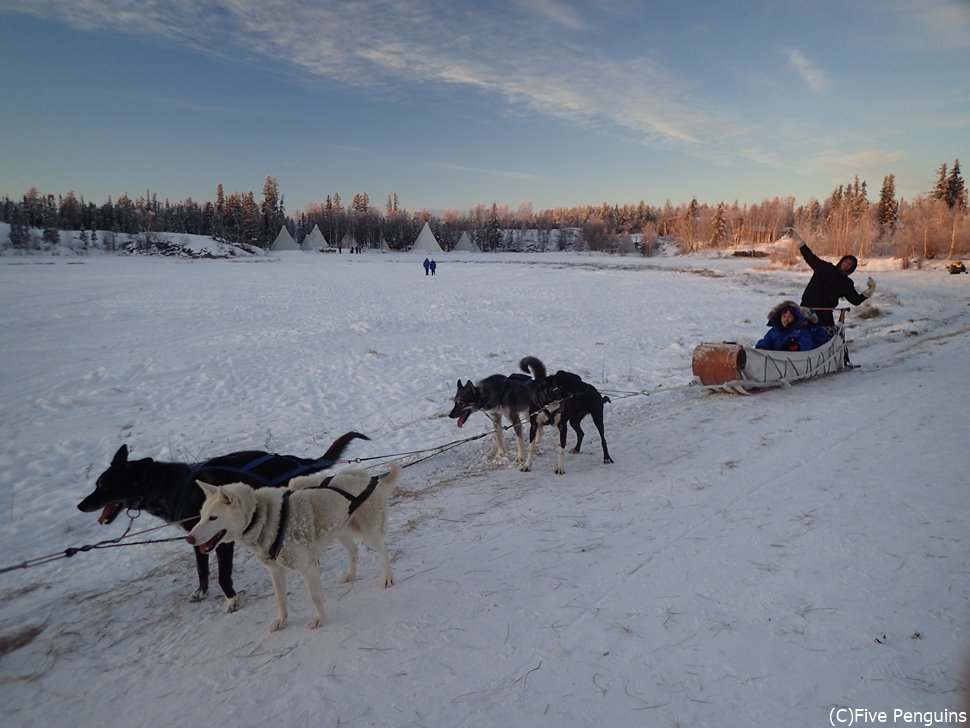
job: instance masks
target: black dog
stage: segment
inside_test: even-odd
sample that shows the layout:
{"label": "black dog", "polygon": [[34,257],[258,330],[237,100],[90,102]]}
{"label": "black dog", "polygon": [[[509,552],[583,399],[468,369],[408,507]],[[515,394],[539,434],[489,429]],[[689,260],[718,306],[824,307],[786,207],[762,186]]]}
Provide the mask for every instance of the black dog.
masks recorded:
{"label": "black dog", "polygon": [[564,455],[568,422],[577,435],[577,443],[570,453],[579,453],[584,436],[580,424],[585,415],[590,415],[601,437],[604,464],[614,463],[608,451],[604,433],[604,404],[611,401],[608,397],[601,395],[593,385],[585,382],[576,374],[560,370],[553,375],[547,377],[545,365],[536,357],[528,356],[521,360],[520,365],[523,371],[531,373],[535,381],[532,391],[533,399],[530,409],[529,457],[521,468],[525,472],[531,469],[535,448],[541,438],[541,426],[551,421],[557,426],[559,433],[559,447],[555,474],[564,474]]}
{"label": "black dog", "polygon": [[498,456],[505,457],[504,439],[501,425],[503,416],[512,424],[517,440],[517,461],[521,462],[525,456],[522,424],[529,413],[532,397],[533,380],[515,372],[509,376],[495,374],[481,380],[476,384],[469,380],[465,385],[458,379],[453,408],[449,414],[450,418],[458,420],[457,424],[460,428],[472,413],[480,410],[486,413],[493,423]]}
{"label": "black dog", "polygon": [[[242,451],[221,456],[199,463],[158,462],[148,458],[129,462],[127,445],[122,445],[114,456],[110,465],[97,479],[94,491],[76,506],[84,513],[103,509],[99,519],[100,524],[110,524],[123,509],[142,510],[188,531],[197,523],[204,497],[203,491],[196,486],[196,478],[217,486],[240,481],[255,487],[285,487],[291,478],[324,470],[332,466],[353,438],[370,439],[358,432],[348,432],[337,438],[323,456],[316,460],[259,451]],[[219,583],[227,599],[227,612],[237,611],[239,604],[232,580],[233,543],[225,543],[216,548]],[[196,548],[195,553],[200,588],[189,596],[190,601],[199,601],[207,596],[209,579],[209,557]]]}

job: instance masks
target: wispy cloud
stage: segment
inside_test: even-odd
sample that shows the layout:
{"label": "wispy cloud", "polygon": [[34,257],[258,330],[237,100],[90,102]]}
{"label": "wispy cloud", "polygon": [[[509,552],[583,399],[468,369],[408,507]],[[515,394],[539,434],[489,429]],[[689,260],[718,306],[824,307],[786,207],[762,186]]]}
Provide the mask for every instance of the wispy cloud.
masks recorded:
{"label": "wispy cloud", "polygon": [[457,165],[446,163],[433,163],[428,165],[435,169],[466,172],[471,174],[509,179],[526,180],[535,180],[542,179],[542,177],[531,173],[508,170],[503,170],[489,169],[469,166]]}
{"label": "wispy cloud", "polygon": [[[32,0],[22,9],[11,0],[0,0],[0,8],[67,22],[81,29],[106,29],[173,42],[219,57],[295,69],[309,82],[342,85],[387,94],[424,85],[460,88],[501,98],[511,113],[526,111],[575,124],[624,130],[645,143],[700,145],[715,137],[725,126],[716,111],[686,94],[684,78],[644,56],[611,57],[583,40],[589,26],[579,13],[560,0],[513,0],[507,5],[441,4],[425,0],[363,0],[338,6],[288,0],[138,0]],[[561,29],[560,33],[537,33],[537,16]]]}
{"label": "wispy cloud", "polygon": [[817,155],[806,160],[804,164],[804,169],[809,172],[829,174],[838,177],[853,174],[860,174],[878,173],[892,168],[892,166],[906,155],[899,151],[891,151],[869,147],[864,147],[846,153]]}
{"label": "wispy cloud", "polygon": [[800,50],[795,48],[788,49],[788,59],[791,66],[795,69],[805,82],[811,91],[815,93],[823,93],[830,87],[830,83],[824,72],[814,66]]}
{"label": "wispy cloud", "polygon": [[936,46],[953,50],[970,49],[970,3],[966,0],[924,0],[918,4],[904,3],[902,10],[911,14],[915,24],[922,28]]}
{"label": "wispy cloud", "polygon": [[554,23],[557,27],[573,31],[582,31],[590,29],[588,25],[577,12],[564,3],[557,0],[515,0],[515,4],[528,13],[534,13],[543,19]]}

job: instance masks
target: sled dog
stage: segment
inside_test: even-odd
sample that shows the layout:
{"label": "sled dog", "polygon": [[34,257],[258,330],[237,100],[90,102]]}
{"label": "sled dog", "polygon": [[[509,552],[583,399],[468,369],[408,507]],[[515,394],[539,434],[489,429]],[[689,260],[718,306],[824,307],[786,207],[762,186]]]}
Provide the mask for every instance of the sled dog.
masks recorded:
{"label": "sled dog", "polygon": [[[176,524],[188,531],[195,525],[205,496],[195,484],[196,478],[218,484],[242,481],[254,487],[273,486],[284,487],[294,477],[329,469],[341,455],[352,439],[370,439],[358,432],[347,432],[336,439],[323,456],[316,460],[259,451],[235,452],[198,463],[161,462],[148,458],[129,461],[127,445],[122,445],[115,454],[108,468],[98,477],[94,490],[78,504],[78,510],[87,513],[102,510],[98,520],[102,524],[110,524],[123,509],[145,511],[169,523]],[[227,543],[217,548],[218,580],[226,599],[226,612],[238,610],[241,601],[233,586],[232,576],[233,544]],[[209,556],[196,548],[195,552],[199,586],[189,597],[190,602],[206,598],[209,582]]]}
{"label": "sled dog", "polygon": [[531,470],[536,448],[541,438],[541,427],[548,422],[554,423],[559,432],[559,444],[555,474],[564,474],[564,455],[568,423],[576,433],[577,441],[570,453],[579,453],[585,435],[579,424],[587,415],[591,416],[600,435],[604,463],[614,463],[608,451],[604,433],[604,403],[610,403],[610,399],[604,396],[592,385],[583,381],[578,375],[561,370],[547,376],[545,365],[537,357],[527,356],[520,361],[520,369],[531,374],[535,382],[531,390],[529,446],[528,457],[520,469],[526,471]]}
{"label": "sled dog", "polygon": [[285,586],[285,568],[301,574],[316,611],[306,626],[313,630],[325,619],[320,571],[318,561],[319,552],[335,537],[347,548],[351,566],[344,580],[356,577],[357,548],[353,541],[353,533],[359,534],[382,558],[384,587],[393,583],[390,561],[384,544],[386,524],[386,498],[397,482],[401,469],[397,463],[392,463],[389,474],[374,476],[364,469],[350,468],[326,478],[316,475],[297,479],[286,489],[270,488],[254,489],[242,482],[215,487],[198,479],[198,487],[205,497],[198,522],[185,539],[205,553],[225,542],[235,541],[253,553],[269,571],[276,599],[277,615],[269,630],[276,631],[285,626],[288,614]]}
{"label": "sled dog", "polygon": [[521,462],[525,457],[525,447],[522,424],[528,415],[532,396],[532,381],[529,377],[516,373],[509,376],[498,374],[491,375],[475,383],[469,380],[464,385],[459,378],[454,399],[454,405],[448,417],[457,420],[457,426],[461,428],[470,415],[477,411],[483,411],[492,421],[494,428],[494,435],[498,457],[506,457],[502,427],[503,417],[511,423],[515,433],[517,450],[516,461]]}

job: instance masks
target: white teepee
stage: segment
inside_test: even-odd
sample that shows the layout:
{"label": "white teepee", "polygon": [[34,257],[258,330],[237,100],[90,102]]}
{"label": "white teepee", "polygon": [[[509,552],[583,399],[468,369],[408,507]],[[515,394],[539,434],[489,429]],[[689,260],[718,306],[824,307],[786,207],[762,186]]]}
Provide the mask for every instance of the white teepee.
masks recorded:
{"label": "white teepee", "polygon": [[479,246],[471,240],[467,232],[463,232],[458,241],[453,249],[454,251],[477,252],[482,252]]}
{"label": "white teepee", "polygon": [[444,252],[430,228],[429,224],[426,222],[414,244],[410,251],[414,252],[435,253],[442,253]]}
{"label": "white teepee", "polygon": [[340,247],[344,250],[349,250],[353,248],[357,247],[358,244],[356,240],[354,235],[348,230],[342,238]]}
{"label": "white teepee", "polygon": [[270,247],[270,250],[275,252],[284,251],[298,251],[300,248],[290,234],[284,225]]}
{"label": "white teepee", "polygon": [[304,240],[301,247],[304,252],[317,252],[329,247],[328,242],[316,224],[315,223],[314,227]]}

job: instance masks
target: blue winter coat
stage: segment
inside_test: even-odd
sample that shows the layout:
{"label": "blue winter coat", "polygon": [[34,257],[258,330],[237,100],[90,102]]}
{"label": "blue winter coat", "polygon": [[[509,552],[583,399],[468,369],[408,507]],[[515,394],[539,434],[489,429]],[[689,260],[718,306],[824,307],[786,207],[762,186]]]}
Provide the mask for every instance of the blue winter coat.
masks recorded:
{"label": "blue winter coat", "polygon": [[[816,337],[817,327],[811,326],[805,319],[798,305],[790,301],[786,301],[773,308],[769,315],[768,321],[769,329],[763,338],[757,342],[756,348],[760,349],[784,351],[804,351],[813,349],[818,345]],[[786,309],[791,309],[794,314],[794,321],[787,329],[783,328],[780,320],[781,312]]]}

